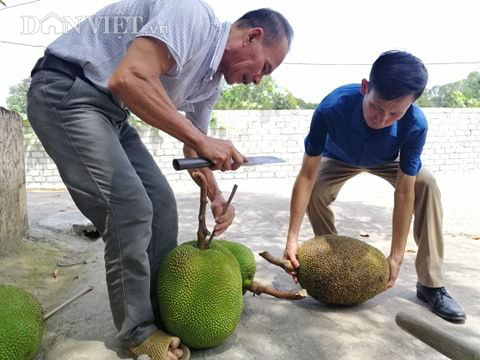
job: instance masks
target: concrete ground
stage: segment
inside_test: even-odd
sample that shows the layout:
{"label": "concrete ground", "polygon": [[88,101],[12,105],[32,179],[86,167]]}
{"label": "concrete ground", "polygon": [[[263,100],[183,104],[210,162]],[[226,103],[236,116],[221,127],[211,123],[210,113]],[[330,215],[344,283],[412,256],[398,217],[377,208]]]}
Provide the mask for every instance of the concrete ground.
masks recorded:
{"label": "concrete ground", "polygon": [[[213,349],[192,352],[192,359],[232,360],[260,359],[264,360],[291,359],[440,359],[444,356],[400,329],[393,320],[397,312],[404,311],[480,346],[480,276],[478,258],[480,247],[480,198],[478,189],[480,174],[437,176],[444,204],[445,263],[446,287],[465,309],[468,318],[465,324],[451,324],[435,316],[415,296],[416,276],[414,266],[416,246],[410,235],[401,272],[394,288],[356,307],[338,307],[326,306],[311,298],[293,302],[262,296],[245,295],[245,309],[235,333],[223,344]],[[103,360],[128,359],[117,342],[108,304],[103,259],[103,242],[75,235],[70,226],[82,219],[66,192],[28,192],[28,201],[30,229],[29,238],[19,246],[18,251],[0,263],[0,281],[24,286],[36,294],[48,310],[85,287],[92,285],[96,288],[47,321],[42,350],[36,360]],[[237,214],[235,222],[225,233],[225,237],[248,246],[256,253],[265,249],[278,256],[282,255],[288,225],[289,201],[293,180],[268,180],[237,180],[239,187],[234,200]],[[388,254],[390,243],[393,190],[386,182],[370,175],[361,175],[346,183],[334,205],[339,233],[363,239]],[[199,192],[195,186],[173,184],[179,208],[180,242],[195,239]],[[267,263],[257,255],[257,281],[279,288],[292,289],[298,288],[285,272]],[[313,235],[306,219],[300,236],[304,241]],[[227,196],[234,181],[220,181],[220,186]],[[63,258],[64,263],[81,263],[61,268],[56,263]],[[212,225],[211,215],[207,224]]]}

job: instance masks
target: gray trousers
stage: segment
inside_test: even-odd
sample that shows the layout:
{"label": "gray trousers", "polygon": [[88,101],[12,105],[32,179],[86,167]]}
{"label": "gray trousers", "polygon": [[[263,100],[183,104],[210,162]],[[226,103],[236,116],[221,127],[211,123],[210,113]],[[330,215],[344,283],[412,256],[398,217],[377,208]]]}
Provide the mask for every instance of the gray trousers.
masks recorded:
{"label": "gray trousers", "polygon": [[76,206],[95,226],[101,234],[105,244],[105,256],[106,278],[110,305],[119,340],[126,346],[138,345],[156,330],[154,314],[157,305],[155,293],[156,273],[161,261],[166,254],[177,245],[178,225],[176,202],[171,188],[134,128],[127,121],[129,113],[114,102],[111,97],[78,77],[74,80],[66,75],[52,71],[40,70],[34,74],[28,94],[28,117],[32,127],[49,155],[53,160]]}
{"label": "gray trousers", "polygon": [[[414,220],[413,233],[418,249],[415,265],[419,282],[424,286],[433,287],[440,287],[444,285],[442,269],[443,259],[443,237],[442,232],[443,212],[441,202],[441,195],[435,180],[429,171],[422,167],[416,178],[415,187]],[[320,167],[307,209],[307,213],[315,235],[330,234],[336,234],[334,215],[329,206],[336,198],[341,188],[347,180],[363,172],[367,172],[382,178],[395,187],[399,165],[397,161],[366,168],[350,166],[346,163],[323,157],[321,160]]]}

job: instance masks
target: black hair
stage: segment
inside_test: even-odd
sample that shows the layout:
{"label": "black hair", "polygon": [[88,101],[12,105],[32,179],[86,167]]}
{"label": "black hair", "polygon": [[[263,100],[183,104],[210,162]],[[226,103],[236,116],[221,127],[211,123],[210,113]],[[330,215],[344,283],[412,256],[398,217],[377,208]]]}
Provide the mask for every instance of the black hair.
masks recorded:
{"label": "black hair", "polygon": [[375,90],[379,97],[385,100],[391,100],[410,95],[414,95],[415,100],[421,96],[426,86],[428,78],[428,73],[426,68],[422,61],[408,52],[395,50],[382,53],[378,59],[374,63],[370,73],[369,86],[369,90]]}
{"label": "black hair", "polygon": [[249,28],[262,27],[265,33],[265,43],[269,46],[284,37],[287,39],[289,49],[293,36],[293,30],[291,26],[284,16],[278,12],[268,8],[256,9],[245,14],[234,23],[241,28]]}

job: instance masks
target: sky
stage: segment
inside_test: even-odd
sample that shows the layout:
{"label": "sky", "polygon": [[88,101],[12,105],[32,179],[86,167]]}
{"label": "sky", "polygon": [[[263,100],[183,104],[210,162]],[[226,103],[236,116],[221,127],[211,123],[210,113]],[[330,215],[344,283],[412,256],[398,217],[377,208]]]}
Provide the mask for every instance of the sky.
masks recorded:
{"label": "sky", "polygon": [[[480,71],[480,48],[475,41],[478,31],[478,12],[475,0],[404,0],[400,1],[378,0],[335,0],[331,1],[283,0],[243,0],[239,1],[223,0],[207,0],[220,20],[232,22],[248,11],[262,7],[269,7],[281,12],[289,21],[294,29],[295,35],[290,52],[284,62],[273,74],[274,81],[305,101],[318,102],[333,89],[344,84],[359,82],[369,74],[370,66],[383,51],[397,49],[408,51],[422,59],[426,63],[429,74],[428,87],[461,80],[473,71]],[[27,77],[36,60],[42,55],[44,48],[1,43],[4,41],[46,46],[60,35],[38,31],[34,27],[43,18],[52,12],[62,17],[86,17],[112,2],[111,0],[4,0],[10,8],[0,8],[0,106],[5,106],[10,87]],[[298,65],[294,63],[307,63],[311,65]],[[450,64],[472,62],[474,64]]]}

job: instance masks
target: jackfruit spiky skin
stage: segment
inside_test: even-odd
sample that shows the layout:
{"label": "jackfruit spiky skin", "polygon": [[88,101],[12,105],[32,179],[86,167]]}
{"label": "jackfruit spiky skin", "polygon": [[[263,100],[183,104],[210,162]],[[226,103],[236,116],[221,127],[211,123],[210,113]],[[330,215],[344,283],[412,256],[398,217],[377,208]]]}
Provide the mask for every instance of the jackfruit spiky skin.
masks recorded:
{"label": "jackfruit spiky skin", "polygon": [[243,309],[242,280],[239,265],[235,257],[221,246],[214,243],[207,249],[201,250],[196,246],[196,242],[188,242],[180,245],[170,252],[165,258],[159,268],[157,293],[161,318],[168,332],[179,337],[187,345],[193,348],[201,349],[216,346],[226,340],[234,331],[239,321]]}
{"label": "jackfruit spiky skin", "polygon": [[384,290],[389,277],[389,265],[384,255],[376,248],[360,240],[348,237],[335,235],[323,235],[311,239],[303,243],[297,250],[297,255],[300,265],[297,274],[298,280],[302,287],[306,289],[309,295],[318,300],[327,304],[350,305],[361,303],[375,296]]}
{"label": "jackfruit spiky skin", "polygon": [[240,266],[241,274],[243,282],[243,294],[245,294],[249,286],[254,279],[256,271],[256,264],[255,257],[252,251],[247,247],[242,244],[227,240],[215,240],[214,242],[226,248],[234,255],[238,262]]}
{"label": "jackfruit spiky skin", "polygon": [[43,332],[43,310],[41,305],[32,294],[26,291],[12,286],[4,285],[0,285],[0,360],[30,360],[34,358],[38,351],[42,340]]}

